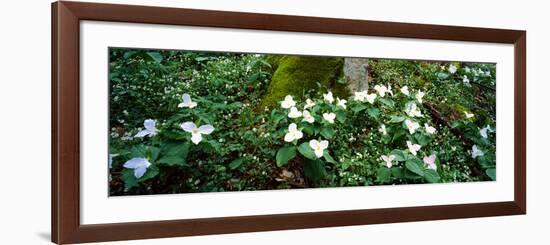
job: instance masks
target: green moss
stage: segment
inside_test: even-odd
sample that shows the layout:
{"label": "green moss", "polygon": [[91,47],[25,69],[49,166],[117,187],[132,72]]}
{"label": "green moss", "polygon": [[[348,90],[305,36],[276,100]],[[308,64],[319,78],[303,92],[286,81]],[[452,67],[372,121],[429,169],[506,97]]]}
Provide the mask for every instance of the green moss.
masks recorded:
{"label": "green moss", "polygon": [[318,87],[317,82],[323,86],[328,88],[337,96],[343,98],[349,96],[349,92],[345,85],[336,82],[342,74],[343,66],[344,62],[343,58],[321,57],[295,56],[284,56],[280,57],[268,58],[268,62],[276,65],[276,69],[273,74],[272,79],[266,94],[263,99],[261,104],[261,108],[267,107],[272,108],[288,94],[293,95],[296,99],[300,99],[306,90],[316,90]]}

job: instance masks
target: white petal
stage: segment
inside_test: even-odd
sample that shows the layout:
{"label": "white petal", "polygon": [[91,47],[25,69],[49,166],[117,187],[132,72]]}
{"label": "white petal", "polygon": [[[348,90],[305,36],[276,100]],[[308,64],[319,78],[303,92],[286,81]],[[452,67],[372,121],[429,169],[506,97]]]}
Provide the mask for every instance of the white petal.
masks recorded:
{"label": "white petal", "polygon": [[208,124],[209,125],[203,125],[198,128],[199,133],[204,134],[210,134],[214,131],[214,127],[213,126]]}
{"label": "white petal", "polygon": [[196,125],[192,122],[184,122],[186,123],[182,123],[180,126],[183,130],[187,132],[192,132],[195,128],[196,130]]}
{"label": "white petal", "polygon": [[184,104],[187,105],[191,102],[191,98],[189,94],[186,93],[182,95],[182,99]]}
{"label": "white petal", "polygon": [[328,146],[329,142],[325,140],[322,140],[320,143],[320,145],[322,149],[326,149]]}
{"label": "white petal", "polygon": [[289,132],[292,132],[297,130],[297,125],[295,123],[291,123],[288,128]]}
{"label": "white petal", "polygon": [[303,137],[303,133],[300,131],[296,131],[294,136],[296,140],[297,139],[301,139]]}
{"label": "white petal", "polygon": [[133,158],[124,163],[123,167],[128,168],[137,168],[141,166],[146,166],[150,165],[150,164],[147,159],[143,158]]}
{"label": "white petal", "polygon": [[314,152],[317,158],[321,158],[322,157],[324,152],[322,151],[324,150],[315,150]]}
{"label": "white petal", "polygon": [[144,125],[145,129],[147,129],[153,131],[156,129],[155,126],[156,122],[154,121],[156,120],[148,119],[144,121]]}
{"label": "white petal", "polygon": [[148,168],[144,166],[140,166],[140,167],[134,169],[134,176],[139,179],[140,178],[144,175],[147,169]]}
{"label": "white petal", "polygon": [[196,145],[200,143],[202,140],[202,135],[199,133],[192,133],[191,141]]}
{"label": "white petal", "polygon": [[147,130],[143,130],[139,132],[133,137],[140,137],[140,138],[145,136],[149,134],[150,132]]}
{"label": "white petal", "polygon": [[289,132],[290,133],[286,133],[284,137],[284,141],[286,142],[290,142],[294,141],[294,139],[293,134]]}
{"label": "white petal", "polygon": [[311,148],[315,149],[318,145],[320,143],[316,140],[310,140],[309,144]]}

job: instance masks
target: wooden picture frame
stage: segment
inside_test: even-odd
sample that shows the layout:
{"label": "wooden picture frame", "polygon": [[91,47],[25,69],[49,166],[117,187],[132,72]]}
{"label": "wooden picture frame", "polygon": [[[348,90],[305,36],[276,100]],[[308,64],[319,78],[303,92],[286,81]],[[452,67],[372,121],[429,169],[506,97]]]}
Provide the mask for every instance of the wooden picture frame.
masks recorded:
{"label": "wooden picture frame", "polygon": [[[63,1],[52,3],[52,151],[51,160],[52,222],[51,227],[52,241],[58,244],[201,235],[342,226],[462,218],[526,214],[526,31],[418,24],[294,16],[170,8],[73,2]],[[214,218],[90,225],[81,225],[80,220],[80,166],[80,150],[79,39],[79,23],[83,20],[178,25],[300,32],[374,36],[440,40],[467,41],[514,44],[514,110],[515,114],[514,129],[514,201],[504,202],[357,210]]]}

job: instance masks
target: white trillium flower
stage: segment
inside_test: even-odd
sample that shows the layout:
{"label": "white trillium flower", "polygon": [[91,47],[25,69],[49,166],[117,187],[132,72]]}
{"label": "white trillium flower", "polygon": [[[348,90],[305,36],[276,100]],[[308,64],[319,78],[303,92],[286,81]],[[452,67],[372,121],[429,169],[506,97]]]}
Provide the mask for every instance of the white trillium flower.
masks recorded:
{"label": "white trillium flower", "polygon": [[295,123],[291,123],[288,128],[288,132],[289,131],[286,135],[285,134],[284,141],[289,142],[300,139],[303,137],[303,133],[297,129],[297,125]]}
{"label": "white trillium flower", "polygon": [[311,114],[309,111],[305,110],[304,110],[302,114],[303,114],[303,120],[301,121],[305,121],[309,123],[314,123],[315,119]]}
{"label": "white trillium flower", "polygon": [[346,105],[347,101],[344,99],[339,99],[337,96],[336,100],[337,102],[337,106],[339,106],[343,108],[344,109],[346,109]]}
{"label": "white trillium flower", "polygon": [[425,124],[425,129],[428,134],[433,134],[437,131],[436,130],[435,128],[431,126],[426,123]]}
{"label": "white trillium flower", "polygon": [[359,92],[354,92],[354,100],[357,101],[364,102],[368,93],[367,91],[361,91]]}
{"label": "white trillium flower", "polygon": [[134,171],[134,176],[139,179],[140,178],[144,175],[147,169],[151,164],[147,159],[143,158],[133,158],[124,163],[123,167],[131,169],[135,170]]}
{"label": "white trillium flower", "polygon": [[214,127],[211,125],[203,125],[199,127],[198,127],[192,122],[185,122],[180,125],[180,127],[185,131],[191,133],[191,140],[195,145],[199,144],[202,140],[202,135],[205,134],[207,135],[212,133],[214,131]]}
{"label": "white trillium flower", "polygon": [[433,154],[432,155],[424,157],[423,160],[423,161],[428,169],[437,170],[437,165],[435,164],[436,156],[437,155]]}
{"label": "white trillium flower", "polygon": [[378,93],[380,97],[384,97],[386,92],[388,91],[386,90],[388,90],[386,86],[382,85],[375,85],[374,88]]}
{"label": "white trillium flower", "polygon": [[367,94],[365,97],[367,101],[371,104],[373,104],[377,96],[376,93],[371,93],[373,94]]}
{"label": "white trillium flower", "polygon": [[475,116],[473,115],[475,114],[470,113],[465,111],[466,112],[464,112],[467,119],[469,119]]}
{"label": "white trillium flower", "polygon": [[484,138],[488,138],[488,131],[491,131],[491,129],[489,125],[487,125],[487,126],[479,130],[480,135]]}
{"label": "white trillium flower", "polygon": [[143,124],[145,129],[137,133],[134,137],[143,137],[147,136],[151,137],[157,134],[158,130],[156,128],[156,121],[152,119],[146,119]]}
{"label": "white trillium flower", "polygon": [[407,143],[408,151],[409,149],[410,153],[416,156],[418,151],[420,150],[421,146],[417,144],[413,144],[409,141],[405,142]]}
{"label": "white trillium flower", "polygon": [[305,104],[304,109],[307,109],[312,107],[316,105],[315,104],[311,99],[307,99],[306,102],[306,106]]}
{"label": "white trillium flower", "polygon": [[401,93],[405,94],[407,96],[411,95],[410,94],[408,88],[408,86],[405,86],[400,89]]}
{"label": "white trillium flower", "polygon": [[300,112],[297,108],[293,106],[294,107],[291,107],[289,112],[288,115],[289,118],[297,118],[302,116],[302,112]]}
{"label": "white trillium flower", "polygon": [[410,133],[410,134],[414,134],[417,129],[421,127],[420,126],[417,122],[413,122],[413,121],[407,119],[406,121],[405,119],[405,124],[408,129]]}
{"label": "white trillium flower", "polygon": [[387,168],[391,168],[393,165],[392,161],[396,158],[395,157],[394,155],[383,155],[382,154],[381,159],[384,161]]}
{"label": "white trillium flower", "polygon": [[182,103],[179,104],[178,107],[181,108],[183,107],[190,108],[190,109],[196,107],[197,105],[197,103],[192,101],[190,95],[186,93],[182,95]]}
{"label": "white trillium flower", "polygon": [[309,144],[312,149],[313,149],[315,154],[317,158],[321,158],[323,156],[324,150],[328,148],[328,146],[329,142],[325,140],[320,141],[320,142],[316,140],[310,140]]}
{"label": "white trillium flower", "polygon": [[327,92],[329,93],[323,94],[323,99],[329,103],[333,103],[334,102],[334,98],[332,93],[331,91]]}
{"label": "white trillium flower", "polygon": [[323,113],[323,118],[327,121],[332,124],[334,123],[334,120],[336,116],[335,113]]}
{"label": "white trillium flower", "polygon": [[452,64],[451,64],[448,69],[448,71],[452,74],[456,73],[457,69],[457,67]]}
{"label": "white trillium flower", "polygon": [[296,103],[293,99],[291,95],[287,95],[283,101],[281,101],[281,107],[285,109],[288,109],[296,105]]}
{"label": "white trillium flower", "polygon": [[382,135],[387,135],[387,132],[386,127],[383,123],[378,130],[381,134],[382,132]]}
{"label": "white trillium flower", "polygon": [[421,91],[417,91],[419,92],[415,95],[417,96],[415,96],[419,103],[423,103],[423,100],[422,100],[425,94],[425,93]]}
{"label": "white trillium flower", "polygon": [[463,83],[467,86],[471,86],[470,83],[470,82],[469,78],[465,75],[463,75]]}
{"label": "white trillium flower", "polygon": [[407,115],[411,117],[422,117],[421,111],[419,110],[414,102],[412,102],[408,104],[405,112],[406,112]]}
{"label": "white trillium flower", "polygon": [[477,145],[473,145],[472,147],[471,154],[472,158],[474,158],[474,159],[480,156],[483,156],[484,155],[483,151],[480,150]]}

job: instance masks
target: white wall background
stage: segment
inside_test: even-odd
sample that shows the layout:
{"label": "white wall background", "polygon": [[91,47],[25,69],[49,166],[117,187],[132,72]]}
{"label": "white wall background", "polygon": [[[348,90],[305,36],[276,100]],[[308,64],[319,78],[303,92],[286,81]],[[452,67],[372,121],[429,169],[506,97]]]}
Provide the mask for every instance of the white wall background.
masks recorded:
{"label": "white wall background", "polygon": [[[528,97],[527,133],[528,155],[528,215],[522,216],[453,220],[285,231],[134,241],[114,244],[328,244],[340,243],[407,244],[494,244],[524,243],[530,241],[547,241],[548,221],[550,217],[550,193],[546,179],[550,170],[550,162],[547,156],[547,140],[550,136],[547,126],[550,84],[547,70],[550,39],[548,6],[542,1],[505,2],[496,0],[484,1],[461,0],[449,2],[439,1],[410,1],[402,0],[364,1],[342,0],[335,1],[281,0],[265,0],[261,1],[245,0],[166,0],[162,1],[144,0],[119,1],[113,0],[93,1],[102,2],[125,3],[254,12],[424,23],[519,29],[527,29]],[[0,244],[45,244],[49,243],[50,217],[50,0],[45,0],[6,1],[0,9],[0,127],[1,131],[0,142]]]}

